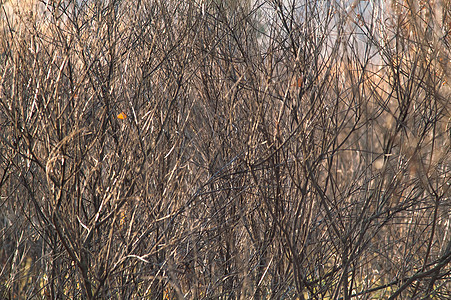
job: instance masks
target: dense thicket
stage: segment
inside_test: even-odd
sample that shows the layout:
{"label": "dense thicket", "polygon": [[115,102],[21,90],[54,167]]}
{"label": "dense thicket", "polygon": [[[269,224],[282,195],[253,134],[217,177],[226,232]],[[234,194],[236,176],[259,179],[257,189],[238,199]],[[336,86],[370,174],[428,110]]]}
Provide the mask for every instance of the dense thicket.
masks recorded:
{"label": "dense thicket", "polygon": [[0,298],[13,299],[363,299],[449,299],[451,295],[451,169],[450,2],[445,0],[425,1],[410,0],[341,2],[329,0],[322,1],[154,0],[126,1],[115,0],[1,1],[0,10]]}

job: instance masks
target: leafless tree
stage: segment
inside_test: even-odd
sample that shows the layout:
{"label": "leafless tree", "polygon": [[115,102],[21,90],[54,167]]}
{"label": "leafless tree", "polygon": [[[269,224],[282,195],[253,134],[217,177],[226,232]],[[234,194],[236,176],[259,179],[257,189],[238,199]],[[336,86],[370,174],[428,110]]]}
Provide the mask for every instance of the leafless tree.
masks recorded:
{"label": "leafless tree", "polygon": [[450,6],[447,1],[319,1],[271,0],[137,1],[9,1],[0,3],[0,298],[11,299],[382,299],[449,299],[451,292],[450,182],[451,168]]}

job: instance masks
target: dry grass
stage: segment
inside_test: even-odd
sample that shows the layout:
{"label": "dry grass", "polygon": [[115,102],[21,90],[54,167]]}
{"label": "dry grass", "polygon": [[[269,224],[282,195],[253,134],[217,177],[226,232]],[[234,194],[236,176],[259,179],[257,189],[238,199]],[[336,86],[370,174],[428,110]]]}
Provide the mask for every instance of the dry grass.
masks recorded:
{"label": "dry grass", "polygon": [[199,1],[71,2],[6,2],[1,4],[0,53],[0,298],[75,299],[340,299],[449,298],[451,289],[450,184],[451,114],[449,4],[445,2],[392,1],[370,8],[361,0],[346,8],[335,2],[229,1]]}

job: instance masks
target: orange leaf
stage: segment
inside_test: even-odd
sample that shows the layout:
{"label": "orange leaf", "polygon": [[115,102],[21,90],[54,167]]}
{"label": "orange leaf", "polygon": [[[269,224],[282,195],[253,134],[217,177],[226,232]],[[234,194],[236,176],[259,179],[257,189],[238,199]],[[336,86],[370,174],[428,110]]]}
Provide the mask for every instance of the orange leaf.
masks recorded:
{"label": "orange leaf", "polygon": [[292,86],[297,87],[302,87],[303,85],[303,78],[301,77],[298,78],[293,80]]}
{"label": "orange leaf", "polygon": [[297,79],[297,87],[302,87],[303,83],[303,81],[302,77],[301,77]]}
{"label": "orange leaf", "polygon": [[123,112],[122,112],[116,116],[118,117],[116,118],[123,120],[127,118],[127,115]]}

